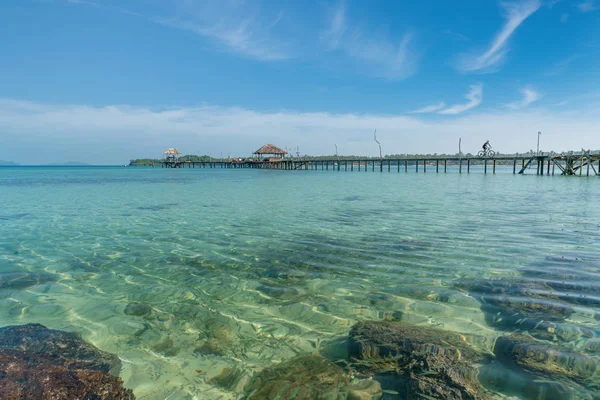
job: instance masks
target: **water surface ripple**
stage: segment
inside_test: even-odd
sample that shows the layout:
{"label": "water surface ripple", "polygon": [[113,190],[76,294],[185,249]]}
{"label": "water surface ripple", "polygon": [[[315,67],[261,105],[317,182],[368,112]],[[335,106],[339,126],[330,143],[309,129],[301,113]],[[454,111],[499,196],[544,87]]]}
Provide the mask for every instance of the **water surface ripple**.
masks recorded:
{"label": "water surface ripple", "polygon": [[[600,334],[600,186],[596,179],[512,175],[502,170],[497,174],[343,172],[113,168],[0,168],[0,326],[39,322],[51,328],[82,332],[83,339],[122,358],[125,386],[133,389],[138,399],[191,398],[236,398],[232,392],[213,384],[210,379],[228,366],[237,365],[249,374],[299,354],[328,350],[360,320],[397,320],[459,332],[475,346],[490,353],[497,336],[519,331],[562,348],[598,357]],[[152,311],[140,316],[124,312],[131,302],[148,304]],[[573,338],[567,334],[575,329],[582,334]],[[500,382],[490,389],[505,391]]]}

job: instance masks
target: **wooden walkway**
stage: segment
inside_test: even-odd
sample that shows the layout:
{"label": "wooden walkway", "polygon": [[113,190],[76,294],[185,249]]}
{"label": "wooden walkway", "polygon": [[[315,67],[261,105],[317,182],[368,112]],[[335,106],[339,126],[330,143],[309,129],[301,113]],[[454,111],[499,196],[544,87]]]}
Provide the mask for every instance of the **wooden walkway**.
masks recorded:
{"label": "wooden walkway", "polygon": [[407,172],[412,169],[416,172],[427,172],[446,173],[451,166],[456,167],[459,173],[470,173],[473,167],[483,167],[483,173],[496,173],[497,166],[505,166],[512,167],[512,174],[523,174],[528,170],[535,169],[537,175],[571,175],[600,176],[600,154],[581,153],[565,155],[546,155],[496,156],[492,158],[466,157],[431,157],[426,159],[409,157],[405,158],[381,159],[346,159],[342,157],[338,157],[323,159],[309,159],[259,160],[252,159],[197,162],[187,161],[162,161],[161,168],[237,168],[270,169],[285,170],[321,170],[344,171],[388,171]]}

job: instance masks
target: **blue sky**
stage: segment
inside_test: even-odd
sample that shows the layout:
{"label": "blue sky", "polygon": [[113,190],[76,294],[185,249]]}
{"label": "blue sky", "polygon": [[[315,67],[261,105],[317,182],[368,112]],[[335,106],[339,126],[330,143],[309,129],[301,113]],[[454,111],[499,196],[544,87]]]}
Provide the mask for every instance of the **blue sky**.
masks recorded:
{"label": "blue sky", "polygon": [[0,158],[34,164],[74,160],[95,163],[123,163],[138,157],[158,157],[165,148],[175,146],[187,153],[247,155],[267,141],[310,154],[332,154],[336,143],[341,154],[378,154],[371,132],[376,128],[385,153],[457,152],[458,137],[462,138],[464,151],[476,151],[487,138],[501,152],[525,152],[535,147],[538,130],[542,132],[542,150],[600,149],[600,0],[524,0],[515,2],[488,0],[358,1],[128,0],[2,0],[0,10]]}

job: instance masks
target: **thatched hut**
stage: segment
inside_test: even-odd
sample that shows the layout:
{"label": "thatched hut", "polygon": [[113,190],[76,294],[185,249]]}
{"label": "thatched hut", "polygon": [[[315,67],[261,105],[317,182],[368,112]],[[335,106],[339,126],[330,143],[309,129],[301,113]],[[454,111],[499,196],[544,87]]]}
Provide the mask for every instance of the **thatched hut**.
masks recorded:
{"label": "thatched hut", "polygon": [[280,148],[272,144],[266,144],[253,153],[256,157],[257,155],[260,160],[264,157],[272,161],[280,161],[284,157],[287,152]]}
{"label": "thatched hut", "polygon": [[171,162],[177,162],[180,154],[182,154],[178,149],[174,148],[169,148],[164,152],[165,158],[166,161]]}

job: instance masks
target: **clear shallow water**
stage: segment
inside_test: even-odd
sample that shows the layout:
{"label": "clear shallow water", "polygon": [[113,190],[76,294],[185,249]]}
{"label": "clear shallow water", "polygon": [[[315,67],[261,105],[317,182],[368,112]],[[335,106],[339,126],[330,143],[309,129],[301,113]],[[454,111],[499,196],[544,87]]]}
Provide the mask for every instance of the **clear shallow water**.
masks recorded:
{"label": "clear shallow water", "polygon": [[[467,174],[349,172],[106,168],[0,168],[0,271],[4,284],[0,286],[0,325],[41,323],[51,328],[80,331],[86,340],[124,360],[121,376],[139,399],[187,398],[235,398],[234,394],[212,384],[209,380],[227,366],[238,365],[250,373],[299,354],[317,351],[340,352],[332,343],[346,335],[353,324],[363,319],[395,319],[459,332],[481,350],[491,352],[495,338],[507,332],[488,324],[480,299],[456,283],[472,280],[523,278],[523,267],[539,271],[522,279],[539,283],[557,279],[542,273],[551,268],[582,271],[561,281],[600,284],[600,229],[599,181],[593,178]],[[555,296],[543,301],[567,304],[574,310],[565,321],[599,331],[597,291],[584,302],[564,302]],[[152,313],[146,316],[125,315],[124,308],[133,301],[151,305]],[[563,257],[584,259],[572,265],[551,261]],[[559,344],[569,349],[582,345],[578,341]],[[576,285],[562,291],[577,297]]]}

